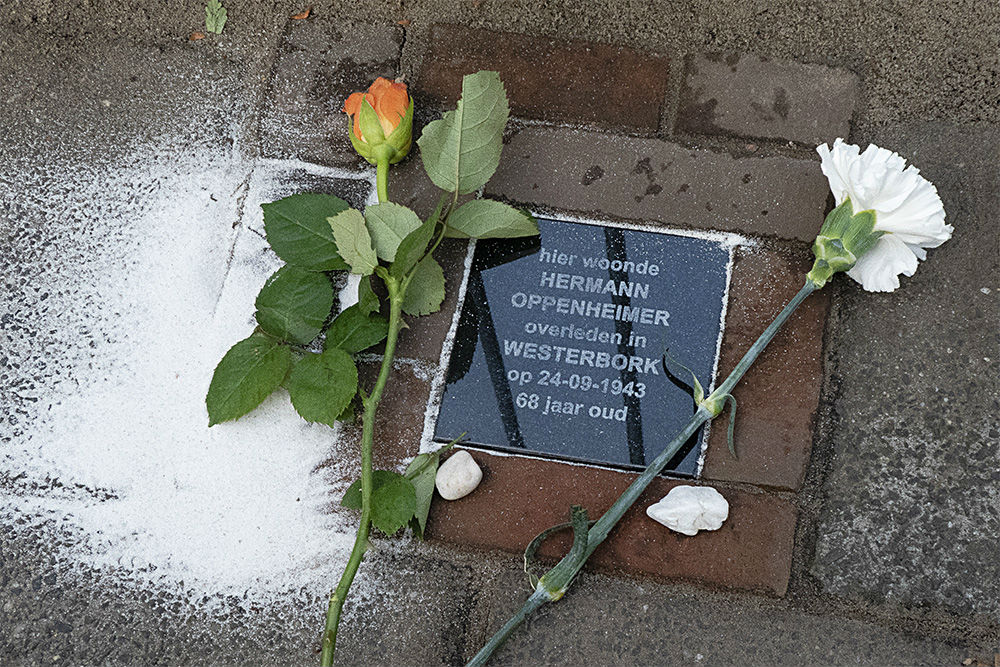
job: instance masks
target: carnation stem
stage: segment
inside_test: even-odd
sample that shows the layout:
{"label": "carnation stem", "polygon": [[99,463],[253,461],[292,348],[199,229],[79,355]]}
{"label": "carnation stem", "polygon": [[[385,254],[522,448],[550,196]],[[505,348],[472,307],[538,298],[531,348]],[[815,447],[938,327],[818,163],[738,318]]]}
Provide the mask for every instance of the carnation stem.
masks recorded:
{"label": "carnation stem", "polygon": [[[747,352],[722,384],[696,411],[684,428],[644,470],[590,529],[587,538],[587,546],[581,557],[574,562],[563,560],[541,578],[535,591],[522,607],[484,646],[468,664],[469,667],[484,665],[507,638],[524,620],[545,603],[558,601],[572,584],[573,578],[582,568],[589,557],[608,536],[612,530],[657,475],[659,475],[684,444],[704,423],[712,420],[718,413],[713,414],[706,406],[715,396],[724,396],[736,385],[799,305],[819,287],[808,278],[805,284],[776,317]],[[546,578],[568,582],[556,588],[545,587]],[[568,579],[564,576],[554,577],[550,575],[560,569],[569,571],[571,575]]]}
{"label": "carnation stem", "polygon": [[549,601],[548,596],[544,591],[536,589],[526,601],[520,610],[513,615],[498,632],[493,635],[490,639],[469,663],[466,667],[479,667],[485,664],[496,650],[505,642],[507,638],[530,614]]}
{"label": "carnation stem", "polygon": [[[321,666],[326,667],[332,665],[342,607],[368,546],[368,537],[370,529],[372,512],[373,472],[372,455],[375,414],[391,371],[399,332],[402,327],[402,304],[406,289],[397,279],[387,276],[386,284],[389,296],[390,310],[385,350],[379,374],[371,393],[363,401],[363,427],[361,443],[362,467],[361,475],[362,513],[354,545],[348,562],[336,589],[330,597],[322,643]],[[384,183],[384,179],[380,178],[380,183]]]}

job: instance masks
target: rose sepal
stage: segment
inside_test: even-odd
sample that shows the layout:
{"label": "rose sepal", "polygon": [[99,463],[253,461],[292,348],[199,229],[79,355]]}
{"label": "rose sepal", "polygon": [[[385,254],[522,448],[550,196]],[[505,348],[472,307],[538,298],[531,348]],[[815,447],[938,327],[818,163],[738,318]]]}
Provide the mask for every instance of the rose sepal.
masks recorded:
{"label": "rose sepal", "polygon": [[409,152],[412,145],[412,130],[414,109],[414,105],[412,97],[410,97],[408,106],[405,114],[396,128],[385,138],[385,143],[392,147],[395,151],[394,155],[390,158],[389,163],[394,164],[402,160]]}
{"label": "rose sepal", "polygon": [[358,118],[359,127],[362,137],[362,141],[372,147],[378,146],[385,142],[385,135],[377,113],[365,97],[360,107]]}
{"label": "rose sepal", "polygon": [[353,128],[353,119],[348,116],[348,136],[356,152],[364,158],[368,162],[373,165],[377,165],[377,160],[373,149],[366,143],[358,139],[355,134]]}

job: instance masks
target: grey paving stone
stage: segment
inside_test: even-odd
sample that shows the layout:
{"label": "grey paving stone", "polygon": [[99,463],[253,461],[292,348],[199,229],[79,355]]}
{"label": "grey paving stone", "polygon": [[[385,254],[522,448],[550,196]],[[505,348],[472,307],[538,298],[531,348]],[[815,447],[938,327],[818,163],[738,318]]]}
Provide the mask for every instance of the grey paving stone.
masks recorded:
{"label": "grey paving stone", "polygon": [[996,223],[1000,169],[1000,131],[949,128],[932,124],[914,124],[867,133],[865,137],[907,155],[938,188],[955,231],[953,239],[930,253],[913,278],[903,279],[899,291],[878,295],[865,293],[853,284],[841,286],[836,298],[839,316],[830,322],[827,345],[836,352],[831,370],[833,414],[829,430],[832,447],[813,571],[828,592],[901,604],[943,607],[958,613],[978,613],[1000,620],[1000,467],[1000,246]]}
{"label": "grey paving stone", "polygon": [[[122,271],[123,253],[140,253],[142,228],[178,183],[187,182],[194,190],[186,202],[207,220],[195,237],[225,247],[237,219],[234,195],[246,173],[236,146],[246,145],[255,87],[261,85],[248,63],[183,43],[159,47],[114,42],[95,49],[92,44],[55,44],[8,35],[0,66],[0,88],[8,98],[0,108],[0,257],[0,364],[3,384],[15,390],[0,392],[0,440],[11,443],[24,435],[29,413],[37,414],[49,389],[85,380],[96,343],[127,338],[115,318],[123,314],[108,307],[108,290],[100,285],[113,271]],[[213,257],[209,246],[192,249],[192,254],[203,252],[204,263],[177,270],[183,276],[204,268],[208,282],[222,279],[226,256]]]}
{"label": "grey paving stone", "polygon": [[375,189],[373,183],[374,173],[356,172],[293,160],[265,159],[256,162],[244,199],[243,223],[259,233],[264,234],[263,215],[260,206],[297,193],[317,193],[334,195],[343,199],[352,207],[363,211]]}
{"label": "grey paving stone", "polygon": [[[237,596],[190,597],[181,585],[176,591],[160,586],[148,588],[138,581],[124,582],[112,572],[54,566],[48,546],[29,530],[15,524],[6,528],[0,568],[0,661],[10,666],[99,664],[114,665],[218,665],[223,664],[318,665],[319,637],[328,600],[328,590],[291,590],[265,605]],[[380,549],[371,553],[361,567],[353,589],[354,597],[348,600],[338,638],[338,665],[444,665],[460,663],[471,593],[471,571],[466,565],[449,563],[404,542],[379,540]]]}
{"label": "grey paving stone", "polygon": [[307,161],[330,165],[355,166],[363,163],[353,149],[347,136],[348,118],[342,111],[344,100],[353,92],[366,90],[377,76],[396,77],[403,33],[401,28],[387,20],[377,24],[360,23],[343,19],[338,12],[330,12],[305,21],[292,21],[277,62],[261,120],[262,153],[266,157],[286,158],[297,157]]}
{"label": "grey paving stone", "polygon": [[[965,646],[913,636],[894,628],[850,619],[812,615],[770,600],[738,597],[649,581],[637,582],[584,573],[563,600],[547,607],[515,632],[490,664],[502,665],[553,664],[576,665],[670,665],[682,664],[775,666],[780,665],[926,665],[957,664],[968,655]],[[492,583],[475,614],[476,624],[469,640],[478,640],[479,645],[469,647],[467,658],[514,612],[527,596],[519,566],[513,564]]]}
{"label": "grey paving stone", "polygon": [[812,241],[822,221],[829,189],[816,161],[784,157],[735,156],[705,149],[691,148],[660,140],[617,136],[576,130],[530,127],[518,132],[505,147],[499,170],[487,186],[487,192],[524,203],[654,222],[672,226],[727,231]]}
{"label": "grey paving stone", "polygon": [[688,56],[676,127],[679,132],[714,135],[725,134],[749,138],[785,139],[815,145],[841,137],[847,138],[858,92],[858,79],[852,72],[820,65],[774,60],[749,54],[725,54],[718,53]]}

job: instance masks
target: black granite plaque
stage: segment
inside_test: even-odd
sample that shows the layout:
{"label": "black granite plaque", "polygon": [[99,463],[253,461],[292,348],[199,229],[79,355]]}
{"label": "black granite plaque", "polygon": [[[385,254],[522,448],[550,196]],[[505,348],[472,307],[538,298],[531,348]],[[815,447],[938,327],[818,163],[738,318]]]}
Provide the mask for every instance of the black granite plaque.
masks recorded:
{"label": "black granite plaque", "polygon": [[[685,424],[694,410],[690,376],[676,364],[663,364],[663,350],[669,346],[671,357],[691,368],[707,388],[714,370],[730,253],[720,243],[703,239],[612,227],[539,219],[540,238],[480,241],[477,245],[447,373],[446,385],[434,438],[446,442],[466,432],[466,442],[493,448],[628,467],[646,465]],[[671,463],[670,471],[686,475],[696,474],[700,439],[696,434]]]}

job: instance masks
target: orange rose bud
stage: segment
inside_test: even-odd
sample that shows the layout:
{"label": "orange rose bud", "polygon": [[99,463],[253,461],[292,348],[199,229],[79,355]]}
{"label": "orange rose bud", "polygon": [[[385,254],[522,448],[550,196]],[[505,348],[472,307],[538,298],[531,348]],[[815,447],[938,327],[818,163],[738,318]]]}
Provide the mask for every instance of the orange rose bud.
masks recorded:
{"label": "orange rose bud", "polygon": [[[353,120],[349,135],[356,150],[372,164],[376,164],[379,156],[393,164],[405,157],[411,145],[412,123],[412,103],[405,84],[378,77],[365,93],[357,92],[350,95],[345,102],[343,110]],[[370,111],[364,111],[366,104]]]}

